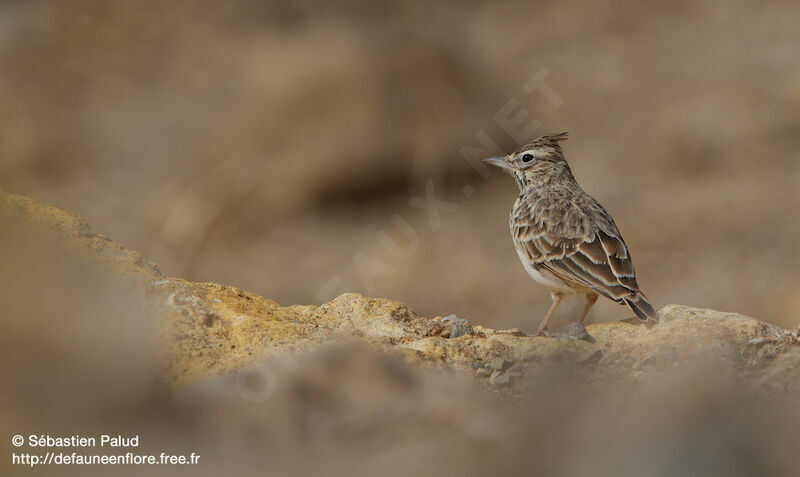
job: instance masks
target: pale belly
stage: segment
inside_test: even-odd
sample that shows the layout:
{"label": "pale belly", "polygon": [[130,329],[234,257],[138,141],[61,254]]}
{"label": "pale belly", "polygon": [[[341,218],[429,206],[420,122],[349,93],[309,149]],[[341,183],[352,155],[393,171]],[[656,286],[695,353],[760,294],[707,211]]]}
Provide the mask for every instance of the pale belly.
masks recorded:
{"label": "pale belly", "polygon": [[562,280],[545,270],[539,270],[533,267],[533,266],[526,256],[518,250],[517,251],[518,255],[522,264],[529,275],[534,281],[542,285],[553,292],[558,292],[568,294],[573,294],[584,293],[584,290],[577,287],[572,287],[563,282]]}

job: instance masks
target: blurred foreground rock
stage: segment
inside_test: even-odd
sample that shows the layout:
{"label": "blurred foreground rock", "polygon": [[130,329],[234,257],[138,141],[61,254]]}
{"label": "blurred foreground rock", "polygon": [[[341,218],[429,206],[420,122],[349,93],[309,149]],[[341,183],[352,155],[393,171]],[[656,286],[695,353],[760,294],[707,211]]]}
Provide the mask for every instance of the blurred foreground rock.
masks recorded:
{"label": "blurred foreground rock", "polygon": [[[117,281],[133,284],[155,315],[166,344],[163,356],[169,384],[175,390],[181,390],[205,377],[248,369],[261,360],[279,358],[288,368],[297,367],[293,356],[336,343],[359,342],[375,352],[398,357],[415,365],[472,376],[498,393],[517,397],[536,389],[537,376],[566,365],[600,392],[616,393],[648,384],[679,368],[705,369],[750,382],[773,398],[800,392],[800,352],[798,330],[783,329],[742,315],[670,304],[659,311],[660,324],[642,323],[635,319],[592,325],[576,331],[570,328],[558,339],[526,336],[521,330],[492,330],[454,316],[430,318],[419,316],[402,303],[347,293],[322,306],[302,305],[285,306],[248,292],[215,283],[196,283],[162,276],[157,267],[133,252],[92,231],[79,216],[40,202],[12,194],[0,193],[0,207],[5,217],[14,217],[45,226],[72,250],[101,265]],[[262,393],[270,383],[244,383],[246,392]]]}
{"label": "blurred foreground rock", "polygon": [[[800,435],[800,347],[796,330],[786,330],[740,315],[675,305],[663,307],[659,325],[642,324],[637,320],[566,328],[560,338],[531,338],[519,330],[493,330],[455,316],[426,318],[393,301],[346,294],[322,306],[285,306],[236,288],[164,277],[152,263],[92,231],[80,217],[35,200],[0,192],[0,418],[11,434],[94,435],[105,433],[141,436],[137,454],[201,455],[199,465],[159,466],[159,475],[193,476],[240,475],[649,475],[796,475],[796,443]],[[87,475],[86,466],[39,465],[37,475]],[[131,466],[97,466],[97,475],[141,475],[143,469]],[[0,475],[21,475],[22,466],[0,460]],[[117,449],[58,449],[83,455],[117,453]],[[30,447],[12,448],[6,438],[6,454],[38,451]]]}

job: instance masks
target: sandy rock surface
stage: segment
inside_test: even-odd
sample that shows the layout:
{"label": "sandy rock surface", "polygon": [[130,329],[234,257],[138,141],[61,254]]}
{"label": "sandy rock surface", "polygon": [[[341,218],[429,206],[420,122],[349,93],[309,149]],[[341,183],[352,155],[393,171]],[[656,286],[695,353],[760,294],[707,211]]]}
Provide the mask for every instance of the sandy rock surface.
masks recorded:
{"label": "sandy rock surface", "polygon": [[[554,338],[530,337],[520,329],[495,330],[457,316],[422,317],[401,302],[346,293],[323,305],[285,305],[233,287],[167,277],[143,257],[93,231],[79,216],[32,199],[0,192],[0,329],[0,400],[1,420],[14,432],[58,435],[118,433],[142,436],[138,453],[200,454],[202,465],[159,467],[161,475],[505,475],[794,475],[800,414],[800,350],[797,329],[784,329],[741,315],[674,304],[660,309],[660,323],[642,323],[635,318],[611,323],[567,326]],[[38,466],[40,475],[87,475],[81,466]],[[102,468],[103,475],[138,475],[140,468]],[[17,475],[21,467],[0,461],[0,475]]]}
{"label": "sandy rock surface", "polygon": [[61,241],[110,273],[111,278],[133,283],[156,314],[166,344],[164,354],[168,379],[177,390],[204,377],[239,370],[261,359],[307,352],[338,343],[361,342],[378,351],[398,356],[411,363],[472,376],[502,394],[517,395],[526,391],[533,376],[557,363],[574,363],[590,383],[624,382],[633,386],[646,381],[649,377],[683,365],[720,366],[728,373],[751,381],[766,390],[800,391],[798,331],[779,328],[743,315],[670,304],[659,311],[660,323],[642,323],[635,319],[585,326],[571,325],[555,338],[532,337],[517,329],[503,330],[489,329],[456,317],[422,317],[400,302],[346,293],[321,306],[305,305],[284,306],[252,293],[216,283],[197,283],[162,276],[157,267],[137,254],[96,233],[77,215],[26,197],[1,193],[0,207],[6,217],[19,217],[53,231]]}

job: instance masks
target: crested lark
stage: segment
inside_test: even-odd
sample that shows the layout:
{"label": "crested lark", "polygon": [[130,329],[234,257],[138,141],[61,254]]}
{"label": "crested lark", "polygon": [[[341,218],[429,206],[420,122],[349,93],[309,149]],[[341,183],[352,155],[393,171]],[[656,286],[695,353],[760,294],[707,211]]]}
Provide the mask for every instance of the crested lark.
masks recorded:
{"label": "crested lark", "polygon": [[567,132],[539,137],[509,155],[485,159],[487,163],[502,168],[513,176],[521,192],[512,209],[509,220],[513,242],[522,264],[533,280],[543,285],[550,291],[553,302],[539,326],[539,335],[547,335],[547,323],[565,294],[585,294],[586,304],[580,319],[581,324],[600,294],[621,304],[628,304],[641,320],[657,319],[657,314],[637,285],[633,264],[627,247],[610,214],[594,199],[582,190],[576,181],[565,159],[559,142],[567,139]]}

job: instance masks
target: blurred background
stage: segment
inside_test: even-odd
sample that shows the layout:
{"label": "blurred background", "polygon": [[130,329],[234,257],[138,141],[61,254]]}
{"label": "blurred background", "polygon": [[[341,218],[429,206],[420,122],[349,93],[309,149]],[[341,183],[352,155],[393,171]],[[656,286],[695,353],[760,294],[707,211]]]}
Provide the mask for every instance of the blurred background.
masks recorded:
{"label": "blurred background", "polygon": [[[549,294],[526,277],[511,244],[506,218],[517,193],[513,180],[499,174],[487,178],[467,162],[491,142],[487,155],[516,148],[523,135],[503,124],[519,113],[519,129],[533,136],[564,130],[571,132],[564,151],[580,184],[613,214],[631,249],[642,288],[657,307],[677,303],[744,313],[785,327],[800,324],[800,218],[800,61],[800,3],[789,1],[683,1],[648,5],[632,1],[448,1],[433,5],[408,1],[136,1],[0,1],[0,188],[46,201],[84,216],[96,230],[154,260],[167,275],[238,286],[286,304],[324,302],[346,290],[399,299],[423,315],[457,315],[483,325],[532,331],[550,303]],[[593,310],[589,321],[609,321],[631,316],[630,310],[602,300]],[[584,303],[574,298],[560,307],[553,329],[571,321]],[[442,209],[433,214],[418,205],[433,193]]]}
{"label": "blurred background", "polygon": [[[564,150],[581,185],[612,212],[632,251],[641,286],[656,306],[677,303],[744,313],[788,328],[800,325],[800,61],[800,2],[714,1],[647,3],[630,1],[440,2],[328,0],[236,1],[0,0],[0,188],[49,202],[84,216],[95,230],[142,254],[171,276],[233,285],[284,303],[322,303],[347,290],[398,299],[425,316],[454,314],[480,325],[533,331],[550,303],[548,293],[528,279],[511,244],[506,217],[518,191],[511,178],[474,168],[469,160],[514,149],[523,141],[548,132],[570,131]],[[471,379],[406,363],[358,346],[343,346],[298,356],[299,369],[278,374],[276,396],[260,404],[244,402],[228,376],[216,376],[178,393],[165,387],[151,313],[84,261],[58,250],[51,238],[2,218],[0,225],[0,420],[9,428],[0,475],[20,475],[23,467],[10,464],[10,432],[62,434],[141,433],[144,452],[200,453],[202,466],[160,468],[162,475],[251,475],[255,472],[294,475],[465,475],[796,475],[797,400],[762,401],[723,363],[680,363],[633,389],[614,381],[601,397],[585,375],[563,363],[542,365],[546,375],[527,376],[531,391],[516,402],[498,400]],[[143,467],[44,466],[34,471],[44,475],[142,474]],[[591,311],[590,322],[631,317],[630,310],[603,300]],[[557,330],[576,317],[583,300],[571,298],[560,307],[552,327]]]}

